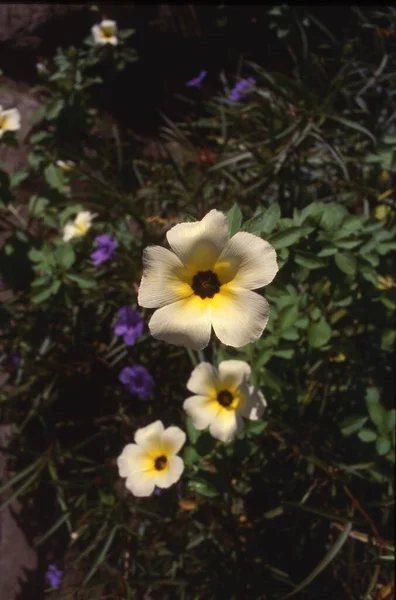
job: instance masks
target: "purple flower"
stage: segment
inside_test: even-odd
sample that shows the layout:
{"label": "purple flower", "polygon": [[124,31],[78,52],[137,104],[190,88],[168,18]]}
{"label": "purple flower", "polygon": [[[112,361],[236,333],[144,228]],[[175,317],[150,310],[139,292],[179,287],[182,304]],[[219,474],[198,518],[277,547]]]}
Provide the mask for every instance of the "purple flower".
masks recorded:
{"label": "purple flower", "polygon": [[12,355],[11,357],[11,361],[13,365],[18,366],[20,363],[21,362],[21,358],[20,357],[16,355]]}
{"label": "purple flower", "polygon": [[114,329],[114,333],[118,336],[123,336],[123,340],[126,345],[134,345],[138,337],[142,335],[144,324],[139,312],[129,306],[122,306],[118,312],[118,319],[115,324]]}
{"label": "purple flower", "polygon": [[130,393],[135,394],[142,400],[146,400],[152,393],[154,385],[154,380],[145,367],[141,366],[136,366],[132,367],[124,367],[119,375],[119,379],[126,387]]}
{"label": "purple flower", "polygon": [[242,100],[246,98],[247,96],[241,93],[250,89],[254,86],[256,82],[254,78],[249,77],[248,79],[243,79],[239,81],[231,91],[229,95],[229,100],[234,102]]}
{"label": "purple flower", "polygon": [[200,87],[201,84],[207,75],[207,71],[206,70],[202,70],[198,76],[192,79],[185,84],[187,88],[188,87]]}
{"label": "purple flower", "polygon": [[95,266],[97,266],[108,260],[113,254],[118,243],[108,234],[104,234],[96,237],[95,241],[98,247],[90,256]]}
{"label": "purple flower", "polygon": [[49,565],[48,569],[46,573],[46,578],[49,584],[52,588],[58,588],[60,585],[62,581],[63,576],[64,572],[58,569],[57,569],[55,565]]}

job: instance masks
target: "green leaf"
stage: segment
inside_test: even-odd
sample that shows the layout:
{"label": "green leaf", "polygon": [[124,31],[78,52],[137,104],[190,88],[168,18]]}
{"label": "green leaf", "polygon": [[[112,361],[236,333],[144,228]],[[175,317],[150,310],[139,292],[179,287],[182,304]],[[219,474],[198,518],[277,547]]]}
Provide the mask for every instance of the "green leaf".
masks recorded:
{"label": "green leaf", "polygon": [[319,348],[327,344],[330,339],[332,334],[332,330],[330,326],[326,320],[323,318],[317,322],[311,323],[308,329],[308,342],[310,346],[315,348]]}
{"label": "green leaf", "polygon": [[337,253],[338,251],[336,247],[328,244],[325,244],[322,249],[318,252],[318,256],[321,257],[325,257],[333,255]]}
{"label": "green leaf", "polygon": [[376,449],[379,455],[382,456],[386,455],[390,450],[391,448],[391,441],[383,437],[379,437],[376,442]]}
{"label": "green leaf", "polygon": [[270,236],[268,240],[271,244],[276,250],[290,246],[295,243],[299,240],[301,235],[301,231],[300,227],[291,227],[286,230],[278,232]]}
{"label": "green leaf", "polygon": [[45,112],[47,120],[53,120],[57,118],[62,110],[64,106],[64,102],[63,98],[54,98],[56,99],[52,99],[46,103],[45,108],[46,112]]}
{"label": "green leaf", "polygon": [[196,429],[192,423],[191,418],[187,416],[186,421],[186,426],[188,438],[191,443],[191,444],[195,445],[198,439],[201,434],[201,432]]}
{"label": "green leaf", "polygon": [[52,284],[48,286],[35,288],[33,295],[32,293],[31,299],[34,304],[38,304],[46,300],[51,296],[56,294],[60,288],[61,282],[57,280],[53,280]]}
{"label": "green leaf", "polygon": [[377,388],[368,388],[366,392],[366,402],[370,418],[375,425],[376,425],[378,430],[382,432],[385,427],[385,432],[387,428],[387,411],[380,402],[379,397],[379,393]]}
{"label": "green leaf", "polygon": [[37,218],[43,215],[44,212],[49,203],[49,200],[43,197],[38,197],[35,195],[30,197],[28,207],[29,205],[29,211],[31,216]]}
{"label": "green leaf", "polygon": [[55,258],[58,264],[65,269],[68,269],[74,264],[76,257],[72,244],[68,243],[60,242],[55,251]]}
{"label": "green leaf", "polygon": [[240,208],[235,202],[231,208],[226,214],[228,221],[229,233],[230,237],[231,237],[240,230],[242,221],[242,214]]}
{"label": "green leaf", "polygon": [[342,253],[337,253],[334,258],[336,264],[339,269],[343,272],[348,275],[353,275],[356,273],[357,263],[356,257],[350,253],[346,252]]}
{"label": "green leaf", "polygon": [[308,252],[300,251],[296,251],[294,259],[296,263],[308,269],[315,269],[324,267],[327,265],[327,261],[326,261],[312,253]]}
{"label": "green leaf", "polygon": [[281,212],[280,207],[278,203],[273,203],[268,209],[265,214],[264,228],[264,232],[268,233],[272,232],[275,227],[279,222],[281,217]]}
{"label": "green leaf", "polygon": [[327,118],[332,119],[347,127],[356,131],[363,134],[368,137],[372,140],[375,145],[376,143],[376,139],[374,135],[366,128],[359,123],[345,118],[331,115],[327,115]]}
{"label": "green leaf", "polygon": [[376,440],[377,438],[377,433],[371,429],[365,428],[358,432],[358,436],[361,441],[366,442],[372,442]]}
{"label": "green leaf", "polygon": [[340,426],[342,435],[345,437],[348,437],[353,434],[359,432],[367,421],[369,417],[354,416],[350,416],[343,420]]}
{"label": "green leaf", "polygon": [[26,171],[16,171],[10,175],[10,188],[12,188],[16,187],[25,180],[28,176],[28,172]]}
{"label": "green leaf", "polygon": [[186,465],[190,465],[199,462],[201,459],[201,457],[193,446],[189,446],[184,449],[183,455],[183,459]]}
{"label": "green leaf", "polygon": [[46,167],[44,171],[44,175],[49,186],[61,193],[64,194],[67,182],[67,178],[65,176],[64,171],[60,168],[52,164],[51,164]]}
{"label": "green leaf", "polygon": [[219,495],[219,493],[214,486],[205,481],[201,480],[200,481],[194,480],[188,481],[188,488],[204,496],[209,497],[214,497]]}
{"label": "green leaf", "polygon": [[295,304],[287,306],[279,312],[279,330],[282,331],[286,330],[295,325],[295,323],[298,317],[299,309]]}
{"label": "green leaf", "polygon": [[257,421],[247,421],[245,427],[245,432],[251,434],[255,435],[259,435],[263,433],[269,424],[265,421],[259,420],[255,420]]}
{"label": "green leaf", "polygon": [[320,221],[321,226],[327,231],[331,232],[337,230],[341,225],[344,219],[348,214],[347,209],[343,205],[332,203],[326,204],[326,206]]}
{"label": "green leaf", "polygon": [[91,289],[96,287],[97,286],[97,282],[94,276],[87,274],[77,274],[69,273],[67,276],[68,278],[78,284],[78,286],[82,289]]}

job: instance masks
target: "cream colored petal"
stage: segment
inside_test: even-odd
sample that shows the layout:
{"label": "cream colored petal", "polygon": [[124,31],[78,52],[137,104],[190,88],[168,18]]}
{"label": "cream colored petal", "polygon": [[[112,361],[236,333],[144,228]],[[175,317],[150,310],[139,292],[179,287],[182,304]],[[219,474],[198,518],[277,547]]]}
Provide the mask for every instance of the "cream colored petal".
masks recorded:
{"label": "cream colored petal", "polygon": [[92,34],[95,42],[98,43],[103,43],[103,41],[101,37],[101,30],[99,25],[94,25],[91,29]]}
{"label": "cream colored petal", "polygon": [[207,395],[215,386],[218,376],[215,368],[211,364],[206,362],[202,362],[196,366],[192,372],[188,381],[186,385],[187,389],[195,394],[202,395]]}
{"label": "cream colored petal", "polygon": [[108,39],[107,38],[107,43],[108,43],[114,46],[118,44],[118,40],[116,36],[112,37]]}
{"label": "cream colored petal", "polygon": [[162,307],[192,295],[193,292],[190,286],[180,280],[177,274],[182,268],[182,264],[176,255],[170,251],[160,246],[148,246],[143,253],[143,274],[138,293],[138,301],[139,305],[147,308],[153,308]]}
{"label": "cream colored petal", "polygon": [[164,453],[167,457],[177,454],[184,444],[186,440],[186,435],[180,428],[175,426],[166,428],[161,437],[162,448]]}
{"label": "cream colored petal", "polygon": [[190,223],[181,223],[174,226],[167,232],[167,239],[172,249],[186,266],[193,258],[195,263],[195,261],[200,260],[199,265],[200,269],[209,268],[220,254],[228,240],[228,224],[226,216],[222,212],[212,209],[201,221]]}
{"label": "cream colored petal", "polygon": [[269,316],[269,306],[266,300],[258,294],[252,291],[239,288],[233,289],[225,289],[224,285],[220,293],[215,296],[213,300],[211,312],[211,322],[216,335],[222,343],[234,347],[241,347],[260,338],[267,324]]}
{"label": "cream colored petal", "polygon": [[0,139],[2,137],[5,131],[5,129],[4,131],[1,127],[0,130]]}
{"label": "cream colored petal", "polygon": [[233,387],[239,386],[243,382],[245,382],[249,380],[251,373],[251,369],[248,363],[238,360],[227,360],[221,362],[218,367],[220,379],[221,383],[228,387],[228,386]]}
{"label": "cream colored petal", "polygon": [[108,19],[103,19],[100,24],[100,27],[103,28],[108,28],[113,30],[114,31],[115,31],[117,26],[116,21]]}
{"label": "cream colored petal", "polygon": [[163,489],[168,488],[179,480],[184,470],[184,463],[180,456],[172,456],[169,460],[168,470],[160,471],[155,474],[155,483],[158,487]]}
{"label": "cream colored petal", "polygon": [[160,445],[160,440],[162,435],[164,431],[164,427],[161,421],[158,420],[145,427],[138,429],[135,433],[134,437],[136,444],[147,452],[154,453],[157,448],[161,452]]}
{"label": "cream colored petal", "polygon": [[6,119],[6,125],[5,129],[11,131],[15,131],[21,128],[21,117],[20,113],[18,109],[13,108],[5,111],[2,114],[2,118]]}
{"label": "cream colored petal", "polygon": [[245,395],[241,395],[241,399],[238,408],[238,412],[244,417],[251,420],[257,420],[262,417],[267,403],[264,396],[261,391],[253,386],[249,386],[249,393]]}
{"label": "cream colored petal", "polygon": [[278,270],[276,251],[268,242],[255,235],[245,232],[238,232],[233,236],[224,249],[218,260],[218,268],[214,267],[218,273],[222,283],[227,283],[231,281],[233,286],[250,289],[255,289],[269,284],[274,278]]}
{"label": "cream colored petal", "polygon": [[152,461],[144,451],[135,444],[127,444],[124,448],[121,454],[117,459],[117,463],[119,471],[119,475],[122,477],[130,477],[133,473],[146,471],[152,467]]}
{"label": "cream colored petal", "polygon": [[195,428],[199,430],[205,429],[207,427],[213,422],[220,410],[220,407],[218,403],[204,396],[196,395],[188,398],[184,401],[183,406],[184,410],[190,418]]}
{"label": "cream colored petal", "polygon": [[89,226],[90,226],[93,219],[96,215],[97,214],[94,214],[89,211],[82,211],[77,214],[77,215],[75,219],[75,224],[78,226],[82,225]]}
{"label": "cream colored petal", "polygon": [[73,238],[77,236],[78,236],[79,232],[77,227],[76,227],[74,223],[70,222],[64,226],[63,233],[63,240],[65,241],[69,241]]}
{"label": "cream colored petal", "polygon": [[210,434],[215,438],[223,442],[228,442],[234,439],[238,433],[243,429],[243,421],[240,415],[235,410],[221,410],[210,425],[209,430]]}
{"label": "cream colored petal", "polygon": [[153,471],[149,472],[135,473],[130,476],[126,479],[126,487],[134,496],[139,497],[145,497],[149,496],[154,492],[155,486],[155,476]]}
{"label": "cream colored petal", "polygon": [[168,343],[187,347],[193,349],[202,349],[208,345],[211,331],[210,314],[207,303],[195,295],[188,298],[157,309],[154,313],[149,323],[149,328],[152,335],[157,339],[162,340]]}

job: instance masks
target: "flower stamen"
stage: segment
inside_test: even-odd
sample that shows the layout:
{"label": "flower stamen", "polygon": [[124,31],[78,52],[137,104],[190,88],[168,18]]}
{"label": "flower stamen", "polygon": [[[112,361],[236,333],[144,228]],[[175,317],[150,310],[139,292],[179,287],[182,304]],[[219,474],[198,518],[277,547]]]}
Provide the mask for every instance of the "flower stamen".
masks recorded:
{"label": "flower stamen", "polygon": [[195,294],[203,299],[208,298],[213,298],[220,290],[220,284],[217,274],[209,270],[207,271],[199,271],[193,278],[191,286]]}
{"label": "flower stamen", "polygon": [[221,390],[217,395],[217,400],[219,404],[223,407],[227,408],[231,406],[232,403],[234,398],[232,393],[228,390]]}
{"label": "flower stamen", "polygon": [[162,456],[157,457],[154,462],[154,467],[157,471],[161,471],[165,469],[167,465],[167,459],[164,455],[160,455]]}

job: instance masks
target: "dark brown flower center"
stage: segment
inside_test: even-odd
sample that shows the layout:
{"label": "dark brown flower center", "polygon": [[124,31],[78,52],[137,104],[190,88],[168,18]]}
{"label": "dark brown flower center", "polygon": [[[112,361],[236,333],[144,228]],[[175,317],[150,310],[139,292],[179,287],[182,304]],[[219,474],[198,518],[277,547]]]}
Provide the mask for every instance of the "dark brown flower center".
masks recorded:
{"label": "dark brown flower center", "polygon": [[154,467],[157,471],[161,471],[164,470],[167,464],[167,458],[163,455],[158,457],[157,457],[154,462]]}
{"label": "dark brown flower center", "polygon": [[217,400],[221,406],[225,407],[229,407],[232,404],[233,400],[233,396],[231,392],[227,390],[223,390],[217,393]]}
{"label": "dark brown flower center", "polygon": [[193,278],[192,284],[191,286],[195,294],[203,299],[208,298],[213,298],[220,290],[220,283],[217,275],[213,271],[207,270],[209,271],[199,271]]}

